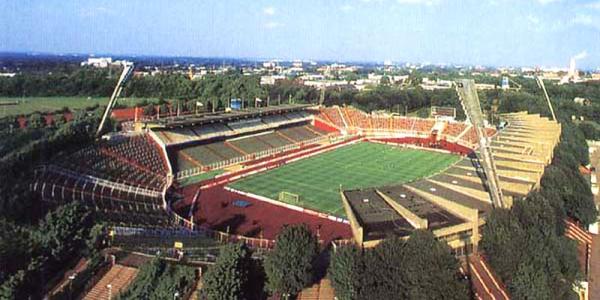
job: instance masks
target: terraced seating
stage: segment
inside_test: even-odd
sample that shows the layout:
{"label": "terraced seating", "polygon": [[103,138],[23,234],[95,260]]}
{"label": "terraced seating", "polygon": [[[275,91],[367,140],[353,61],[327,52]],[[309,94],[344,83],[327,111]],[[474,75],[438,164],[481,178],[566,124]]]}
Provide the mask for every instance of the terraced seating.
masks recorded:
{"label": "terraced seating", "polygon": [[272,133],[256,136],[256,138],[267,144],[273,148],[275,148],[287,145],[292,144],[292,142],[275,133],[276,132],[272,132]]}
{"label": "terraced seating", "polygon": [[252,119],[242,120],[238,121],[229,123],[226,125],[230,128],[235,132],[239,134],[242,133],[253,132],[269,128],[261,121],[260,117],[259,118]]}
{"label": "terraced seating", "polygon": [[271,149],[272,147],[260,140],[260,136],[251,136],[245,138],[227,141],[232,144],[238,148],[243,150],[246,153],[255,153]]}
{"label": "terraced seating", "polygon": [[289,128],[281,129],[280,132],[294,140],[300,141],[307,140],[319,137],[320,136],[311,131],[303,127],[291,127]]}
{"label": "terraced seating", "polygon": [[198,138],[194,132],[190,129],[188,128],[179,128],[175,129],[172,129],[168,131],[163,131],[162,134],[168,140],[172,143],[180,143],[189,142],[197,139]]}
{"label": "terraced seating", "polygon": [[338,127],[344,129],[345,125],[340,114],[339,113],[338,109],[335,107],[328,107],[326,108],[321,108],[320,110],[320,114],[319,116],[323,119],[332,123]]}
{"label": "terraced seating", "polygon": [[390,128],[390,118],[376,117],[372,117],[372,126],[374,130],[389,130]]}
{"label": "terraced seating", "polygon": [[411,121],[409,118],[403,117],[393,117],[393,123],[392,127],[394,130],[405,131],[410,130],[411,126]]}
{"label": "terraced seating", "polygon": [[65,169],[84,175],[89,175],[97,178],[145,188],[155,190],[162,190],[165,183],[165,177],[167,173],[166,163],[157,149],[146,136],[137,136],[112,144],[108,143],[89,147],[59,159],[54,164]]}
{"label": "terraced seating", "polygon": [[449,122],[448,124],[447,122],[445,129],[444,128],[443,134],[454,137],[458,137],[467,127],[467,125],[463,123],[459,123]]}
{"label": "terraced seating", "polygon": [[265,124],[272,126],[279,126],[285,124],[286,124],[291,121],[290,120],[287,115],[273,115],[269,116],[264,116],[262,119]]}
{"label": "terraced seating", "polygon": [[222,136],[233,133],[233,132],[230,128],[223,124],[216,123],[214,124],[207,124],[200,126],[192,128],[192,131],[201,139],[208,139],[216,137]]}
{"label": "terraced seating", "polygon": [[218,153],[218,154],[226,159],[231,159],[239,156],[245,154],[241,152],[240,152],[229,146],[228,146],[226,142],[218,142],[214,143],[211,143],[205,146],[209,149],[214,153]]}
{"label": "terraced seating", "polygon": [[197,146],[189,147],[181,151],[186,155],[182,155],[184,159],[188,159],[191,157],[194,161],[206,166],[219,161],[225,160],[226,158],[205,145],[201,145]]}
{"label": "terraced seating", "polygon": [[350,123],[349,126],[353,127],[357,127],[365,129],[369,129],[371,127],[369,119],[372,117],[368,115],[363,112],[350,107],[344,107],[343,110],[347,116],[346,120]]}

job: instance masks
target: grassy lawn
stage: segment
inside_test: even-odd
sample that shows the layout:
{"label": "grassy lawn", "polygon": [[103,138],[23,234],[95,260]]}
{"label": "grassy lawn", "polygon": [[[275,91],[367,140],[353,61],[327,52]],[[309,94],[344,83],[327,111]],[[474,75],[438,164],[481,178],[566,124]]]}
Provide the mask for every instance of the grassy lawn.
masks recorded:
{"label": "grassy lawn", "polygon": [[264,196],[273,199],[278,199],[279,192],[284,191],[300,195],[300,203],[289,203],[338,216],[345,217],[345,213],[340,199],[339,190],[341,184],[344,189],[350,189],[371,187],[408,182],[431,175],[448,167],[459,160],[460,156],[421,150],[405,149],[392,146],[365,142],[349,146],[299,161],[262,173],[254,175],[230,184],[232,188]]}
{"label": "grassy lawn", "polygon": [[201,181],[214,178],[215,177],[220,174],[224,173],[224,170],[218,169],[220,170],[214,170],[189,177],[179,180],[180,186],[185,186],[200,182]]}
{"label": "grassy lawn", "polygon": [[[0,104],[4,102],[13,102],[17,101],[20,103],[16,105],[0,105],[0,118],[3,117],[13,115],[26,115],[35,112],[52,112],[67,107],[73,110],[83,109],[98,104],[102,106],[107,104],[109,99],[108,97],[93,98],[89,99],[86,97],[26,97],[22,98],[18,97],[0,97]],[[132,106],[145,100],[156,102],[156,99],[133,98],[119,98],[116,104]]]}

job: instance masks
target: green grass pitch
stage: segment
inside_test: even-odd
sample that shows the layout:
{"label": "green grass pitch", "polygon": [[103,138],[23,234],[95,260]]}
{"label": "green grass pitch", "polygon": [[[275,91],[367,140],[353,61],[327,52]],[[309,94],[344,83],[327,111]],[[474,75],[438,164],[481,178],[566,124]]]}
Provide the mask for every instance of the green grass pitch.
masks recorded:
{"label": "green grass pitch", "polygon": [[300,195],[300,203],[289,203],[318,211],[342,217],[345,215],[339,192],[340,185],[345,189],[351,189],[373,187],[408,182],[434,174],[448,167],[459,160],[460,156],[429,151],[400,148],[396,146],[364,142],[338,149],[305,159],[262,173],[256,174],[228,185],[235,189],[248,192],[277,200],[280,192],[284,191]]}

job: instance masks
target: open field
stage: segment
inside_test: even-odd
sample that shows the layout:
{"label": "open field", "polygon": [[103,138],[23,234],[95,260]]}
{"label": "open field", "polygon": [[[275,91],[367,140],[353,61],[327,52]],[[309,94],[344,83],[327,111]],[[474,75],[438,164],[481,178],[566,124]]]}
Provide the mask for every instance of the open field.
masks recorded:
{"label": "open field", "polygon": [[345,217],[339,193],[340,185],[345,189],[363,188],[408,182],[431,175],[445,169],[460,159],[458,155],[446,154],[422,150],[405,149],[392,146],[365,142],[349,146],[299,161],[234,182],[229,186],[235,189],[248,192],[277,200],[280,192],[284,191],[300,195],[299,203],[289,203],[318,211],[338,216]]}
{"label": "open field", "polygon": [[[0,97],[0,117],[15,115],[26,115],[35,112],[52,112],[67,107],[73,110],[83,109],[84,108],[93,106],[97,104],[102,105],[106,105],[109,98],[105,97],[93,98],[89,99],[86,97],[22,97]],[[145,100],[154,102],[158,100],[154,99],[137,98],[119,98],[117,102],[119,105],[132,106]],[[15,105],[1,105],[4,103],[14,103],[19,102]]]}

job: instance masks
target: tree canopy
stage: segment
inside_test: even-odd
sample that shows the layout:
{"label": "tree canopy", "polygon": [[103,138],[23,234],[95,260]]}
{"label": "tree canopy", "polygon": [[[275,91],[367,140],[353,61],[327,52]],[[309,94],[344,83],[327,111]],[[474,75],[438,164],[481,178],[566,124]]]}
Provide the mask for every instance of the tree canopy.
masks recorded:
{"label": "tree canopy", "polygon": [[295,295],[312,282],[314,278],[314,271],[313,264],[316,257],[319,252],[319,247],[316,238],[306,225],[291,225],[285,227],[277,236],[275,243],[275,247],[267,256],[264,262],[264,266],[267,279],[267,288],[272,292],[284,295]]}
{"label": "tree canopy", "polygon": [[460,275],[458,261],[451,253],[449,247],[443,242],[437,241],[431,232],[423,230],[417,230],[406,240],[399,238],[388,238],[374,248],[361,250],[353,246],[340,247],[333,255],[328,273],[339,299],[469,299],[467,284]]}

